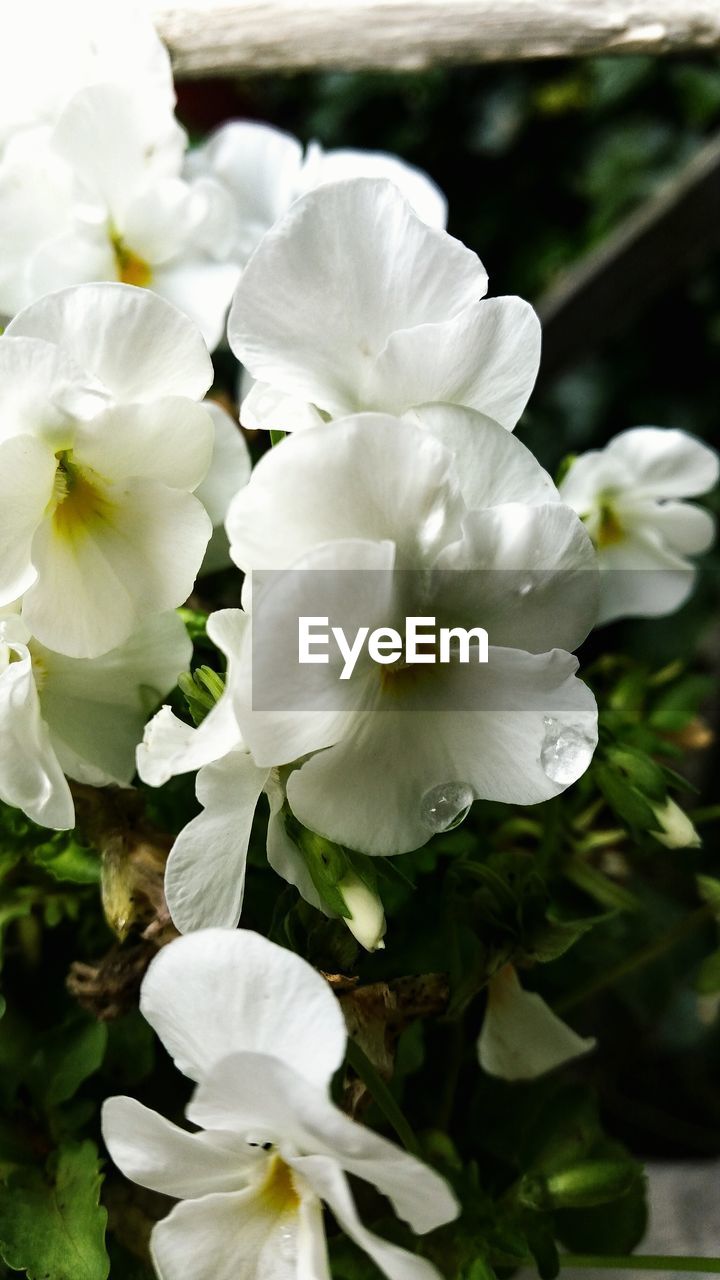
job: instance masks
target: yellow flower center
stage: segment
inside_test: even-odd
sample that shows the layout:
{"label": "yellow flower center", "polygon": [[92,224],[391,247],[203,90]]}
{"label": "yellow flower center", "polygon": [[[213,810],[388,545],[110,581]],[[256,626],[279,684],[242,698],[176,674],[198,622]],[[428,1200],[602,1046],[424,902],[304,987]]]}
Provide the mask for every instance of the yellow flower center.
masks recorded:
{"label": "yellow flower center", "polygon": [[259,1194],[269,1212],[277,1216],[293,1214],[298,1210],[300,1203],[300,1197],[296,1188],[292,1170],[279,1156],[273,1155],[269,1161],[267,1174],[259,1189]]}
{"label": "yellow flower center", "polygon": [[146,261],[127,247],[119,236],[114,236],[112,241],[116,264],[118,279],[124,283],[140,287],[149,287],[152,282],[152,268]]}
{"label": "yellow flower center", "polygon": [[600,506],[595,537],[595,541],[598,548],[602,548],[616,544],[622,541],[624,536],[624,529],[616,511],[609,500],[603,500]]}
{"label": "yellow flower center", "polygon": [[50,513],[55,534],[72,541],[98,523],[107,522],[112,505],[104,494],[101,478],[89,468],[82,470],[72,462],[70,451],[62,451],[57,454],[58,461],[50,507]]}

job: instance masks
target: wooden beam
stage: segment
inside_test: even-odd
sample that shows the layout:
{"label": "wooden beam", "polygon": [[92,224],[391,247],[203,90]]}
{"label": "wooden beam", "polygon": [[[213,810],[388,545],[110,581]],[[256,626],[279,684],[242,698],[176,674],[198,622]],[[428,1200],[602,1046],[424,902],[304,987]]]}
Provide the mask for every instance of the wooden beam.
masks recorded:
{"label": "wooden beam", "polygon": [[144,0],[171,52],[177,76],[225,75],[236,72],[296,71],[322,68],[415,70],[437,65],[628,53],[660,54],[720,48],[720,0],[243,0]]}
{"label": "wooden beam", "polygon": [[670,289],[720,249],[720,135],[716,136],[696,153],[681,170],[574,266],[568,269],[536,305],[543,324],[542,380],[547,380],[604,341],[625,332],[658,296]]}

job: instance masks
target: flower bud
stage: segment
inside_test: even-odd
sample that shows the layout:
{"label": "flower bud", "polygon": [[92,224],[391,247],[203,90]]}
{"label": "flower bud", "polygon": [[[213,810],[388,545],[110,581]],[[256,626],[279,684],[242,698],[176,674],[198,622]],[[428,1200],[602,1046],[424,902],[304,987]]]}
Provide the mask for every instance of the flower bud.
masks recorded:
{"label": "flower bud", "polygon": [[387,926],[382,902],[378,894],[372,891],[355,872],[349,871],[337,887],[343,898],[350,915],[343,918],[345,923],[353,935],[364,948],[371,952],[384,948],[385,944],[383,940]]}
{"label": "flower bud", "polygon": [[659,829],[652,831],[654,838],[667,848],[695,848],[701,845],[701,838],[688,816],[672,799],[667,798],[664,805],[652,805]]}
{"label": "flower bud", "polygon": [[527,1175],[521,1184],[519,1197],[522,1204],[537,1211],[568,1208],[588,1208],[615,1200],[628,1192],[638,1179],[637,1165],[628,1158],[598,1158],[583,1160],[563,1170],[547,1175]]}

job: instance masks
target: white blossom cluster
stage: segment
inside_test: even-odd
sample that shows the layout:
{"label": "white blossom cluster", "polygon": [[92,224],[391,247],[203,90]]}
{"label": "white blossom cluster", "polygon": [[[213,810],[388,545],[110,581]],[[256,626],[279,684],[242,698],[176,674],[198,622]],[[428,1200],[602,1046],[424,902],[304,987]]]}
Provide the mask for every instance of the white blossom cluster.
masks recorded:
{"label": "white blossom cluster", "polygon": [[[367,860],[343,862],[329,896],[312,870],[311,845],[379,858],[412,850],[461,821],[476,798],[530,806],[559,795],[588,769],[597,740],[597,707],[572,655],[599,621],[672,612],[691,592],[693,557],[712,543],[712,517],[687,500],[711,489],[719,474],[715,453],[682,431],[638,427],[572,462],[559,488],[513,432],[531,393],[540,360],[540,325],[530,305],[516,297],[486,298],[488,279],[479,257],[445,232],[445,200],[427,176],[386,155],[308,148],[266,126],[232,121],[194,150],[176,120],[168,56],[149,26],[123,4],[77,3],[76,22],[58,5],[51,63],[28,70],[19,52],[38,5],[28,0],[0,51],[0,311],[9,321],[0,342],[0,798],[50,829],[74,826],[71,782],[130,785],[136,770],[150,786],[195,770],[201,811],[173,843],[164,883],[170,916],[183,937],[158,954],[143,985],[142,1011],[196,1088],[187,1116],[200,1132],[181,1131],[128,1098],[108,1102],[103,1127],[112,1158],[130,1177],[181,1202],[153,1232],[153,1263],[164,1280],[244,1275],[255,1280],[328,1280],[321,1202],[391,1280],[432,1280],[434,1266],[368,1233],[356,1213],[346,1174],[372,1182],[416,1232],[428,1232],[456,1215],[455,1199],[438,1175],[335,1110],[327,1089],[346,1052],[341,1012],[327,984],[301,959],[241,929],[247,847],[259,797],[268,797],[267,860],[315,908],[341,917],[369,951],[385,944],[386,921]],[[388,625],[410,614],[437,614],[453,628],[482,621],[491,636],[488,664],[385,668],[360,660],[340,692],[329,667],[313,668],[313,709],[297,709],[299,673],[252,647],[253,615],[280,627],[292,600],[262,587],[265,572],[352,570],[338,613]],[[513,1080],[537,1074],[590,1049],[505,967],[492,981],[478,1052],[484,1070]],[[192,647],[179,614],[200,572],[226,562],[244,574],[241,606],[212,613],[206,633],[228,663],[222,694],[196,728],[160,704],[190,665]],[[253,468],[237,423],[205,396],[213,382],[212,350],[226,334],[242,369],[242,425],[284,437]],[[256,708],[252,688],[259,677],[284,692],[286,710]],[[371,587],[357,600],[358,573],[367,571]]]}

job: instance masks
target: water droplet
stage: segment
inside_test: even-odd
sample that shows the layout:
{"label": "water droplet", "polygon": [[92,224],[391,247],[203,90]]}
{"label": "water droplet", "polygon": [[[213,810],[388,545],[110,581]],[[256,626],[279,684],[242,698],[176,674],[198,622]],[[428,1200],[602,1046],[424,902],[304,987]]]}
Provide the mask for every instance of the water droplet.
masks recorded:
{"label": "water droplet", "polygon": [[573,782],[584,772],[591,760],[595,745],[595,740],[580,729],[573,726],[563,726],[554,717],[544,716],[545,733],[540,754],[540,762],[544,772],[550,780],[562,786],[566,786]]}
{"label": "water droplet", "polygon": [[475,797],[473,789],[467,783],[449,782],[435,787],[424,794],[421,804],[421,816],[423,823],[435,833],[446,832],[460,825],[467,815]]}

